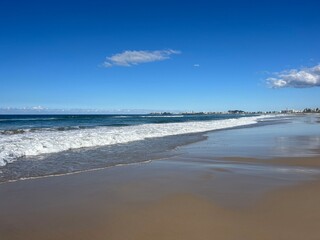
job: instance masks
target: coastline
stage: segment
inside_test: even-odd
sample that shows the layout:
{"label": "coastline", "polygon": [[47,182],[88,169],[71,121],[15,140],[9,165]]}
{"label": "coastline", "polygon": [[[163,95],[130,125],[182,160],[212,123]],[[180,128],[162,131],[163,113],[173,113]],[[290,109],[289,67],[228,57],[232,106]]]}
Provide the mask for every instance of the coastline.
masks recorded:
{"label": "coastline", "polygon": [[301,118],[301,116],[296,115],[285,118],[283,114],[279,119],[275,116],[261,120],[254,123],[237,126],[229,127],[207,131],[174,135],[152,138],[120,144],[89,148],[85,147],[78,149],[69,150],[55,153],[21,157],[14,161],[0,168],[0,184],[31,179],[36,179],[44,177],[50,177],[77,174],[82,172],[99,170],[111,167],[117,167],[125,165],[138,164],[170,157],[176,154],[175,150],[185,146],[206,140],[210,134],[224,133],[230,130],[238,130],[250,128],[254,128],[288,123],[292,118]]}
{"label": "coastline", "polygon": [[[240,124],[240,126],[226,126],[215,129],[216,125],[212,130],[179,134],[175,133],[171,135],[159,137],[149,137],[145,139],[136,141],[131,141],[124,143],[101,146],[89,147],[84,147],[77,149],[71,149],[64,151],[54,153],[26,156],[18,158],[3,167],[0,167],[0,184],[22,180],[34,179],[36,178],[58,176],[81,173],[82,172],[98,170],[111,167],[115,167],[130,164],[141,163],[171,157],[174,153],[174,149],[208,139],[207,134],[228,130],[237,129],[257,127],[270,124],[275,124],[284,120],[274,119],[272,121],[249,123]],[[14,139],[9,142],[15,142]],[[93,160],[88,161],[89,158]],[[262,116],[256,116],[259,118]],[[230,119],[231,121],[236,119]]]}
{"label": "coastline", "polygon": [[[35,240],[58,239],[167,239],[204,239],[217,238],[222,240],[243,239],[319,239],[320,233],[318,226],[320,218],[320,210],[318,204],[320,200],[320,160],[319,149],[314,149],[314,138],[307,130],[309,126],[312,134],[314,125],[309,125],[302,129],[305,135],[302,139],[297,128],[298,124],[291,125],[275,125],[255,128],[233,129],[208,134],[208,140],[176,148],[175,156],[142,164],[135,164],[55,177],[33,179],[0,184],[0,239],[9,240],[31,239]],[[266,157],[265,147],[269,150],[273,140],[287,132],[292,128],[298,131],[289,135],[290,144],[285,145],[287,154],[298,147],[304,148],[303,156],[292,156],[282,157],[283,149],[276,148]],[[238,146],[243,150],[245,141],[246,151],[238,151]],[[271,128],[274,132],[267,137]],[[283,132],[277,131],[283,127]],[[229,141],[229,138],[238,142]],[[274,157],[275,153],[281,156]]]}

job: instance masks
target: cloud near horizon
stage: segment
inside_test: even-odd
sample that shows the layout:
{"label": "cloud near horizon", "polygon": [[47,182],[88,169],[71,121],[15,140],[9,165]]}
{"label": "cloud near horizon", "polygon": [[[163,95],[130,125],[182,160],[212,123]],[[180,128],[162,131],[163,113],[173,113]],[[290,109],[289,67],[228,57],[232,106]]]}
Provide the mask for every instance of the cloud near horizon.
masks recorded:
{"label": "cloud near horizon", "polygon": [[279,73],[274,73],[274,77],[270,77],[266,79],[268,85],[272,88],[302,88],[319,87],[320,85],[320,64],[317,65],[309,68],[297,69],[286,70]]}
{"label": "cloud near horizon", "polygon": [[176,54],[180,54],[181,52],[176,50],[172,50],[171,49],[167,50],[163,50],[149,51],[145,50],[137,51],[132,51],[128,50],[121,53],[115,54],[110,57],[106,57],[106,59],[103,64],[104,67],[123,66],[128,67],[144,63],[160,61],[165,60],[170,58],[170,55]]}

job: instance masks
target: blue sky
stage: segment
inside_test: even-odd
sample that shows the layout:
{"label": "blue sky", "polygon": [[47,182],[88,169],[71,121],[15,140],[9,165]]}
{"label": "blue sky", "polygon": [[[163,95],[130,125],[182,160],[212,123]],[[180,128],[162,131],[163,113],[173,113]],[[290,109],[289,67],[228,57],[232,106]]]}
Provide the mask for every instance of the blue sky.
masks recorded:
{"label": "blue sky", "polygon": [[31,1],[2,0],[0,6],[0,107],[13,107],[18,108],[40,106],[49,108],[128,109],[219,111],[231,109],[241,109],[250,111],[263,110],[278,110],[286,108],[320,107],[320,72],[318,68],[320,61],[320,1],[272,1],[225,1],[96,1],[59,1]]}

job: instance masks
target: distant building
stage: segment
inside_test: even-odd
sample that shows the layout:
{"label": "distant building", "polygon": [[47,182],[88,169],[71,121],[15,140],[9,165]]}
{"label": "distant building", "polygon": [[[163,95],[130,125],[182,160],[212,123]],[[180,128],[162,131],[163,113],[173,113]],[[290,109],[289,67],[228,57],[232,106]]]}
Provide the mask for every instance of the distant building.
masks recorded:
{"label": "distant building", "polygon": [[285,109],[287,110],[282,110],[279,112],[287,114],[288,113],[292,113],[296,112],[292,109]]}
{"label": "distant building", "polygon": [[245,111],[239,110],[229,110],[228,113],[231,114],[241,114],[245,113]]}

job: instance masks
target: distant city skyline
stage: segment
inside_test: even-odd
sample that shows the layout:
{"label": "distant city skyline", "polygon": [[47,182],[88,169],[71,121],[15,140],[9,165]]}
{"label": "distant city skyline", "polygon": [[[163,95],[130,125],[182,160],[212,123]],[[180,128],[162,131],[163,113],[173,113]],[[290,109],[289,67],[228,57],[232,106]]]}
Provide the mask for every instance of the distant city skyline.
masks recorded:
{"label": "distant city skyline", "polygon": [[182,1],[107,1],[97,0],[89,1],[42,1],[38,0],[24,1],[13,0],[0,2],[0,112],[22,110],[26,112],[67,111],[80,110],[85,112],[104,111],[189,111],[226,111],[232,109],[239,109],[247,111],[265,111],[289,109],[317,108],[320,104],[320,57],[319,53],[320,31],[320,2],[299,0],[261,1],[255,2],[247,0],[180,2]]}
{"label": "distant city skyline", "polygon": [[142,114],[165,113],[175,114],[190,113],[226,113],[231,112],[256,113],[278,113],[282,112],[282,113],[286,112],[295,113],[302,112],[307,109],[314,110],[319,113],[319,107],[311,108],[307,107],[300,109],[285,108],[281,109],[266,109],[253,111],[249,111],[245,109],[226,109],[222,111],[209,110],[203,111],[198,111],[187,109],[189,110],[177,110],[155,109],[81,109],[77,108],[71,109],[59,109],[47,108],[39,106],[34,107],[14,108],[6,107],[8,108],[0,108],[0,114]]}

